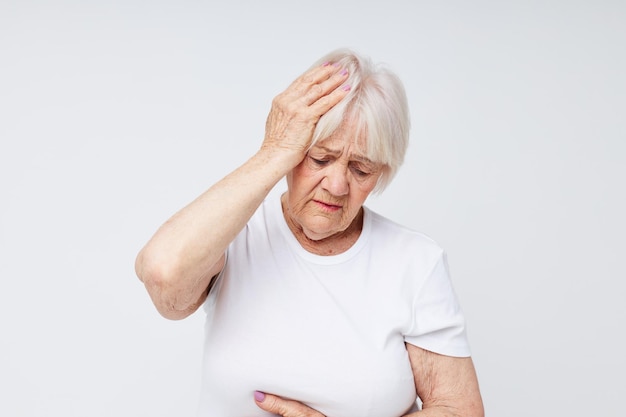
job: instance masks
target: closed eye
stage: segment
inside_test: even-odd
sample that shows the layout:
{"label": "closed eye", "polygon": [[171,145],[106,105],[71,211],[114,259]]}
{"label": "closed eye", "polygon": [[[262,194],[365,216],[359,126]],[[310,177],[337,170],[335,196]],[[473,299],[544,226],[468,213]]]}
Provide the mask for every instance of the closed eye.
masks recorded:
{"label": "closed eye", "polygon": [[372,174],[371,173],[369,170],[367,170],[362,168],[362,167],[355,165],[354,164],[351,168],[354,173],[359,177],[366,177]]}
{"label": "closed eye", "polygon": [[328,164],[329,160],[325,159],[319,159],[312,157],[309,158],[317,165],[322,166]]}

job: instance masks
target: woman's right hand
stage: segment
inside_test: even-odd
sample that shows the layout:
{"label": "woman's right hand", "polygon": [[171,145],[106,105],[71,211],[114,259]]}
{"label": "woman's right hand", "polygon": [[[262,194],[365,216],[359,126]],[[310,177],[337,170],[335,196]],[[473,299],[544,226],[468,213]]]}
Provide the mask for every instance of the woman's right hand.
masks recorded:
{"label": "woman's right hand", "polygon": [[310,145],[312,138],[318,120],[348,94],[351,86],[343,84],[348,77],[346,70],[331,63],[325,63],[306,72],[295,80],[287,89],[274,98],[266,123],[265,137],[261,149],[268,151],[286,152],[293,161],[293,166],[297,165],[304,157]]}

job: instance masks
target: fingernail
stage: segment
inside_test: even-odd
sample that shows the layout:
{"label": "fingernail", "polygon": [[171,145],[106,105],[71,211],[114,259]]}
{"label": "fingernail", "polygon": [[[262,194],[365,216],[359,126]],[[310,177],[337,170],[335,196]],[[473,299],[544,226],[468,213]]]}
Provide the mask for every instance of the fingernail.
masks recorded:
{"label": "fingernail", "polygon": [[328,61],[325,62],[321,65],[324,66],[324,67],[330,65],[330,62]]}
{"label": "fingernail", "polygon": [[344,69],[339,73],[343,76],[344,76],[349,72],[345,69]]}
{"label": "fingernail", "polygon": [[265,398],[265,394],[264,393],[259,391],[255,391],[254,393],[254,397],[257,402],[263,402]]}
{"label": "fingernail", "polygon": [[345,91],[349,91],[351,90],[351,86],[349,85],[344,85],[346,86],[342,87],[342,90]]}

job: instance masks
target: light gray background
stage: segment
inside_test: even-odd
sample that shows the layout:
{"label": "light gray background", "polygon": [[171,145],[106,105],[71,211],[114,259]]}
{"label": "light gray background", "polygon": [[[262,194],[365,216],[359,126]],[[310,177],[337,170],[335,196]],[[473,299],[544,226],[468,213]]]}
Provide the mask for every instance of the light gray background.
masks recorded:
{"label": "light gray background", "polygon": [[182,322],[169,322],[158,315],[132,269],[136,252],[167,217],[249,156],[260,144],[270,100],[317,58],[335,47],[348,46],[390,65],[406,83],[414,126],[407,162],[388,191],[368,204],[393,219],[429,234],[448,250],[453,279],[469,323],[469,333],[488,416],[550,416],[623,415],[625,358],[625,204],[626,6],[622,1],[308,1],[63,1],[45,2],[1,0],[0,5],[0,369],[1,416],[192,416],[198,392],[203,318],[201,312]]}

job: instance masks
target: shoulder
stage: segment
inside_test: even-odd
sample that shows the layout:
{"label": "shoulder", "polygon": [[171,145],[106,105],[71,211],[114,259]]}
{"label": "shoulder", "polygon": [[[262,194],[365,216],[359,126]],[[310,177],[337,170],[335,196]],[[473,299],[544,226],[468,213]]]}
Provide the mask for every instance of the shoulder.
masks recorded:
{"label": "shoulder", "polygon": [[238,251],[242,255],[251,255],[250,251],[261,252],[265,251],[282,241],[283,234],[281,223],[283,218],[280,200],[280,195],[274,192],[270,192],[257,208],[251,217],[241,231],[237,235],[229,247],[231,252]]}
{"label": "shoulder", "polygon": [[412,252],[435,257],[439,257],[444,251],[437,241],[423,232],[418,231],[398,223],[366,207],[365,208],[365,214],[370,224],[372,241],[376,244],[380,246],[388,247],[401,253]]}
{"label": "shoulder", "polygon": [[281,196],[284,191],[282,186],[277,186],[271,190],[258,207],[248,222],[248,227],[260,227],[264,228],[268,226],[268,223],[273,223],[275,219],[281,219],[283,215],[282,213]]}

